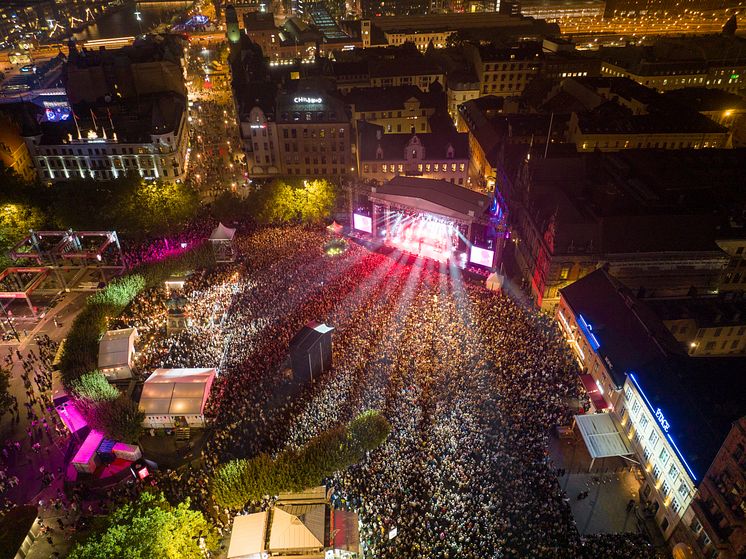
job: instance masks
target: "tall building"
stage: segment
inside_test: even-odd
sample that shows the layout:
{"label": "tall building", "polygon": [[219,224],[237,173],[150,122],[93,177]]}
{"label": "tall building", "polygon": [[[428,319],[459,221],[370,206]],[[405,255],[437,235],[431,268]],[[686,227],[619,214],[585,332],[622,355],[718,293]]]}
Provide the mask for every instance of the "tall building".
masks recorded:
{"label": "tall building", "polygon": [[694,293],[712,293],[718,290],[729,257],[717,244],[723,233],[722,225],[740,216],[743,206],[733,177],[745,172],[746,160],[740,150],[632,150],[609,154],[591,154],[551,156],[564,146],[550,145],[546,159],[544,146],[529,152],[523,147],[524,162],[518,164],[506,146],[505,159],[497,176],[498,189],[505,192],[512,222],[516,261],[536,305],[545,310],[553,310],[559,301],[559,290],[605,263],[618,280],[642,297],[682,297]]}
{"label": "tall building", "polygon": [[69,56],[63,74],[69,102],[74,105],[80,102],[92,103],[107,99],[127,99],[157,93],[171,92],[186,98],[187,93],[184,79],[185,67],[185,41],[175,36],[168,36],[164,38],[149,38],[137,41],[133,44],[119,49],[91,51],[84,48],[78,50],[73,44],[69,48]]}
{"label": "tall building", "polygon": [[74,117],[63,122],[39,122],[35,115],[27,114],[22,134],[31,156],[39,179],[44,183],[81,179],[110,180],[129,175],[152,179],[181,180],[185,177],[188,140],[187,110],[185,98],[173,93],[158,93],[112,104],[102,103],[77,106]]}
{"label": "tall building", "polygon": [[668,331],[645,305],[603,269],[599,269],[561,290],[561,300],[556,312],[557,320],[585,375],[598,390],[594,406],[596,410],[609,412],[618,436],[630,449],[639,465],[641,483],[639,498],[644,509],[652,514],[666,543],[690,554],[683,556],[739,558],[744,550],[744,515],[746,504],[744,428],[746,424],[746,382],[742,374],[746,361],[741,358],[692,358],[682,354]]}

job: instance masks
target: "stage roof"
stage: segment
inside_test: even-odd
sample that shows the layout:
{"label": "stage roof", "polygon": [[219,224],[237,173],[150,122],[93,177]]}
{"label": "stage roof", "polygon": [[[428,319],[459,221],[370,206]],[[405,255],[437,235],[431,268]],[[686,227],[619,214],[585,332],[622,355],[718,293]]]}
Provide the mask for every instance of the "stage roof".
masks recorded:
{"label": "stage roof", "polygon": [[486,213],[489,207],[489,197],[478,192],[456,185],[444,180],[426,179],[399,175],[387,183],[374,189],[369,198],[407,206],[423,211],[472,222]]}
{"label": "stage roof", "polygon": [[626,439],[619,431],[610,414],[606,413],[597,414],[577,415],[574,419],[592,459],[616,456],[627,456],[633,453]]}
{"label": "stage roof", "polygon": [[229,559],[240,559],[258,557],[261,552],[265,551],[265,536],[268,517],[268,511],[263,512],[237,516],[234,519],[230,542],[227,557]]}
{"label": "stage roof", "polygon": [[140,409],[147,415],[201,415],[209,395],[211,386],[216,374],[216,369],[207,369],[185,368],[183,369],[158,369],[145,381],[139,405]]}

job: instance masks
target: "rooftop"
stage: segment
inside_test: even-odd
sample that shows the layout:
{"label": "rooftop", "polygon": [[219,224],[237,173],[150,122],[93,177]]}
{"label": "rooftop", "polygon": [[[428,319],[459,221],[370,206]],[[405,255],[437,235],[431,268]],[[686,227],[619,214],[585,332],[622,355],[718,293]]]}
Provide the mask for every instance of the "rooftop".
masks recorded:
{"label": "rooftop", "polygon": [[151,135],[159,135],[177,131],[186,107],[185,99],[174,93],[161,93],[141,97],[137,99],[130,99],[111,104],[78,104],[75,108],[77,119],[77,129],[75,119],[57,122],[44,122],[35,126],[36,130],[31,130],[28,125],[24,132],[30,135],[41,132],[42,136],[41,145],[57,145],[78,140],[78,127],[84,139],[102,141],[105,134],[108,140],[113,140],[115,132],[119,143],[148,143],[152,141]]}
{"label": "rooftop", "polygon": [[[406,155],[406,148],[415,137],[424,146],[424,154],[423,161],[446,160],[449,147],[453,148],[453,160],[469,160],[469,154],[468,135],[439,125],[435,122],[439,117],[430,118],[432,133],[409,133],[385,134],[382,126],[362,121],[358,125],[358,148],[361,161],[374,161],[379,158],[385,161],[396,160],[404,160]],[[380,147],[382,157],[378,156]]]}
{"label": "rooftop", "polygon": [[344,102],[350,106],[354,106],[355,112],[360,112],[405,109],[405,103],[413,100],[417,102],[420,108],[429,108],[433,109],[445,107],[445,97],[442,92],[431,93],[422,91],[419,87],[412,85],[403,85],[394,87],[366,88],[354,88],[344,96]]}
{"label": "rooftop", "polygon": [[432,205],[431,209],[436,213],[464,219],[477,218],[485,214],[489,208],[489,198],[485,195],[467,188],[461,187],[444,180],[425,179],[398,175],[383,185],[376,187],[370,196],[374,198],[384,199],[405,204],[409,201],[421,200]]}
{"label": "rooftop", "polygon": [[650,300],[648,304],[660,319],[665,321],[672,320],[694,320],[698,328],[708,328],[726,326],[735,326],[746,325],[746,301],[725,299],[720,297],[699,297],[692,298]]}
{"label": "rooftop", "polygon": [[679,350],[674,339],[648,307],[638,301],[603,269],[599,269],[561,290],[561,294],[576,315],[582,316],[598,343],[598,352],[612,367],[611,372],[614,382],[620,387],[629,373],[645,397],[652,414],[659,408],[670,425],[669,436],[683,456],[695,481],[700,481],[729,432],[732,422],[746,414],[746,379],[741,372],[746,369],[746,360],[738,358],[703,358],[689,357]]}
{"label": "rooftop", "polygon": [[666,99],[699,112],[715,112],[733,110],[741,111],[746,110],[746,100],[740,96],[720,89],[698,88],[684,88],[669,91],[663,94]]}

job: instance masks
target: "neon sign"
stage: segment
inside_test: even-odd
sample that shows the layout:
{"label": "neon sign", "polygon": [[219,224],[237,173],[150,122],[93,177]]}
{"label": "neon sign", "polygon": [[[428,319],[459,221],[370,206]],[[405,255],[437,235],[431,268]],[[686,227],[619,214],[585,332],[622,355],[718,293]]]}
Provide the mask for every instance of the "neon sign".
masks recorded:
{"label": "neon sign", "polygon": [[655,412],[655,416],[664,432],[668,433],[670,426],[669,422],[666,420],[664,415],[660,408],[657,408]]}
{"label": "neon sign", "polygon": [[319,97],[306,97],[302,96],[300,97],[295,97],[294,99],[294,103],[302,103],[315,104],[319,104],[323,102],[323,99]]}
{"label": "neon sign", "polygon": [[582,315],[578,315],[579,320],[578,323],[586,338],[594,351],[598,350],[600,347],[600,343],[592,331],[592,326],[586,321]]}

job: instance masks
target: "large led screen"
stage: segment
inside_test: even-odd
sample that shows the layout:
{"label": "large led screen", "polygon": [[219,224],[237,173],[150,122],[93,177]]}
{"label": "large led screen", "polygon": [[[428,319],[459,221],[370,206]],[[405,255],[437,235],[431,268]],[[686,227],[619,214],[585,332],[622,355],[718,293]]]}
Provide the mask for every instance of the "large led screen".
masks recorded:
{"label": "large led screen", "polygon": [[370,217],[355,213],[353,215],[353,225],[354,229],[362,231],[369,233],[372,233],[372,220]]}
{"label": "large led screen", "polygon": [[494,251],[474,246],[472,246],[470,252],[470,262],[476,264],[487,267],[492,267],[494,255]]}

